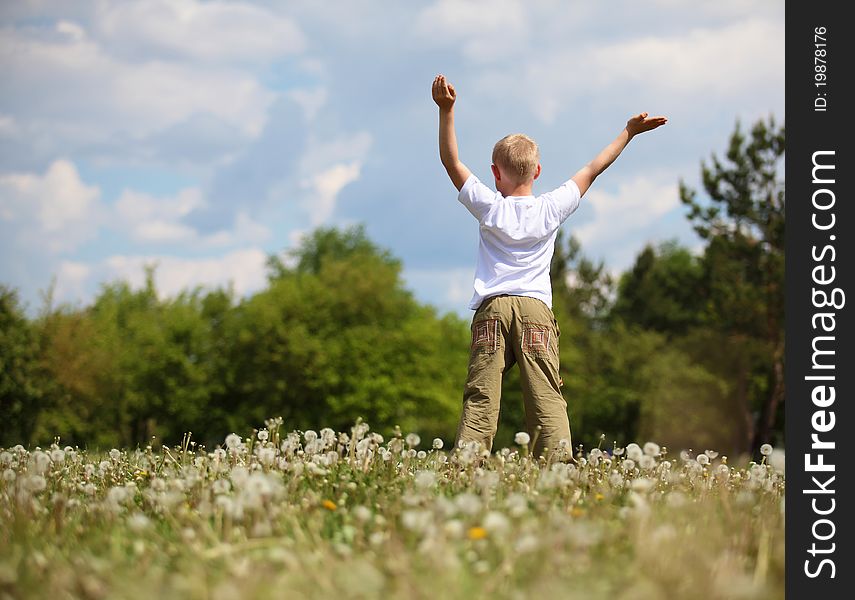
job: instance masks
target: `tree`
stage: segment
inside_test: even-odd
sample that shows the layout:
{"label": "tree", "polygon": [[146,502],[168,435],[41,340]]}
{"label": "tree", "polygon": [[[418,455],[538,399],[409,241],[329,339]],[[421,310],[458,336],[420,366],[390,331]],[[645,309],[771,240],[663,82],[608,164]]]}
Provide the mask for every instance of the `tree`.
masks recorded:
{"label": "tree", "polygon": [[461,320],[450,315],[439,319],[432,308],[419,305],[403,284],[400,261],[370,242],[360,226],[345,230],[323,229],[313,232],[292,255],[296,264],[292,268],[276,256],[270,259],[269,287],[236,307],[231,355],[235,374],[234,385],[220,401],[231,406],[234,413],[260,421],[264,416],[282,415],[288,428],[331,427],[346,431],[359,416],[375,428],[386,429],[396,425],[447,438],[453,433],[459,412],[461,391],[465,377],[468,330]]}
{"label": "tree", "polygon": [[637,257],[633,266],[621,276],[614,305],[609,316],[646,329],[651,329],[670,336],[685,334],[687,330],[700,324],[703,318],[705,291],[703,284],[703,266],[700,260],[672,240],[661,244],[656,248],[648,244]]}
{"label": "tree", "polygon": [[[688,216],[697,232],[707,243],[703,259],[705,285],[708,291],[706,318],[709,323],[731,336],[761,340],[770,358],[758,374],[769,383],[755,385],[756,418],[751,441],[752,450],[770,440],[781,416],[785,392],[784,381],[784,241],[785,199],[781,168],[785,145],[785,130],[770,117],[768,123],[760,120],[752,127],[749,139],[744,135],[738,122],[731,137],[724,161],[713,155],[709,166],[702,161],[701,170],[703,187],[708,197],[706,202],[699,201],[696,192],[680,181],[680,198],[689,209]],[[747,364],[743,366],[748,372],[753,365]]]}
{"label": "tree", "polygon": [[10,445],[29,442],[31,431],[41,409],[43,387],[38,365],[38,340],[37,333],[26,317],[18,301],[17,292],[0,284],[0,422],[4,423],[0,436],[0,445]]}

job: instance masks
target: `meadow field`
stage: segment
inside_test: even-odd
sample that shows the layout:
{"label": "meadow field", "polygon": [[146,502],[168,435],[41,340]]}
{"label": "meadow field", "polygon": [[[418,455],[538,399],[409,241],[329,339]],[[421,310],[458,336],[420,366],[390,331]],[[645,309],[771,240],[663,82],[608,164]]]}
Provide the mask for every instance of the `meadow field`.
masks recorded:
{"label": "meadow field", "polygon": [[420,598],[717,599],[782,598],[784,591],[784,453],[764,445],[760,462],[736,461],[707,449],[673,450],[651,443],[581,450],[535,459],[528,455],[529,436],[517,433],[514,448],[495,449],[491,455],[474,446],[451,451],[440,441],[397,430],[378,434],[360,421],[349,431],[285,431],[279,417],[247,435],[228,434],[216,448],[201,448],[188,433],[180,445],[92,451],[54,443],[49,448],[0,447],[0,598],[169,598],[230,600],[248,598]]}

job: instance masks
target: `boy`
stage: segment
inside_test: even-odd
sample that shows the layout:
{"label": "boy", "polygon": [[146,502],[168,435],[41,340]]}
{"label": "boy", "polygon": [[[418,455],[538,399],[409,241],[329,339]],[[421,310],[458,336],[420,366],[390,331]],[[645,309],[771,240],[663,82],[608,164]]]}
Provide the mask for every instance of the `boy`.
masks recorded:
{"label": "boy", "polygon": [[480,182],[459,159],[453,113],[457,93],[442,74],[433,81],[432,96],[439,108],[439,147],[441,160],[452,182],[459,191],[458,199],[479,221],[480,238],[473,297],[469,307],[474,309],[468,376],[464,391],[463,410],[455,441],[456,447],[475,440],[490,450],[498,424],[502,375],[515,364],[519,364],[525,407],[526,429],[532,437],[533,453],[538,456],[560,448],[571,450],[571,437],[566,403],[560,391],[558,344],[559,328],[551,309],[552,294],[549,270],[558,228],[579,206],[580,200],[593,182],[618,156],[634,136],[665,124],[668,119],[641,113],[631,118],[615,140],[570,179],[553,191],[534,198],[531,187],[541,172],[537,145],[527,136],[515,134],[503,138],[494,147],[491,167],[497,193]]}

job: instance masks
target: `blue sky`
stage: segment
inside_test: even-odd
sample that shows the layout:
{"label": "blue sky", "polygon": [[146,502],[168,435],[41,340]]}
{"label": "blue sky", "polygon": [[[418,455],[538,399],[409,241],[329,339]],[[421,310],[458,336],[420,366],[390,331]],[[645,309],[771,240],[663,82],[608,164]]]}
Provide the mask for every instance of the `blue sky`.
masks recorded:
{"label": "blue sky", "polygon": [[157,286],[166,297],[189,287],[231,285],[242,296],[264,287],[266,255],[286,251],[315,227],[364,223],[370,237],[402,259],[407,283],[419,299],[466,316],[477,249],[477,224],[461,205],[437,158],[436,109],[429,96],[434,74],[445,73],[458,91],[456,116],[461,159],[488,184],[491,146],[507,133],[522,131],[539,141],[543,170],[534,193],[557,187],[614,138],[630,115],[642,111],[669,116],[667,126],[634,140],[615,164],[597,180],[563,230],[580,238],[585,253],[618,272],[628,267],[645,243],[675,238],[693,249],[699,247],[676,193],[680,178],[698,188],[700,161],[722,151],[738,119],[746,126],[770,115],[784,122],[784,2],[768,0],[571,2],[555,0],[310,1],[88,0],[31,0],[0,4],[0,282],[17,288],[32,312],[40,305],[39,294],[56,277],[55,300],[87,304],[103,282],[120,278],[141,284],[144,264],[157,262]]}

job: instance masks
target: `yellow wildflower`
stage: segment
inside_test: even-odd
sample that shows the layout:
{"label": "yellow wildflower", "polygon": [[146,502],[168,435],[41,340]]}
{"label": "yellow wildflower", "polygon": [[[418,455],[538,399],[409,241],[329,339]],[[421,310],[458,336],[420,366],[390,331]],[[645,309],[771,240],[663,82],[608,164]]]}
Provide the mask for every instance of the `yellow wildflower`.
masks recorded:
{"label": "yellow wildflower", "polygon": [[482,527],[478,526],[474,526],[469,529],[467,535],[469,539],[473,540],[477,540],[484,539],[487,535],[487,531]]}
{"label": "yellow wildflower", "polygon": [[327,499],[322,502],[322,506],[326,509],[330,511],[334,511],[337,509],[337,505],[332,501]]}

